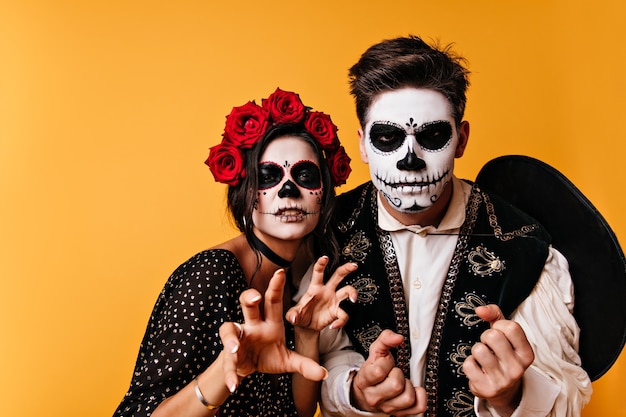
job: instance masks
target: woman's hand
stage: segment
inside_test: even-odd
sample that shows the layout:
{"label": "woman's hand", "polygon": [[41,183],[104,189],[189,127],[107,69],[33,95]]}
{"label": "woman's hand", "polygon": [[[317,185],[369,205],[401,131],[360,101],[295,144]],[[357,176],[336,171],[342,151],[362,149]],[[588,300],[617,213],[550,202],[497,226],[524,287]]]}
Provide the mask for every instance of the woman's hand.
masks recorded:
{"label": "woman's hand", "polygon": [[309,380],[320,381],[326,377],[327,371],[315,361],[290,350],[286,347],[285,332],[283,318],[283,300],[284,286],[286,281],[285,270],[279,269],[274,275],[270,281],[265,294],[265,302],[262,314],[259,306],[262,300],[261,294],[252,288],[241,293],[240,300],[244,318],[244,324],[228,322],[221,325],[219,333],[224,347],[223,355],[223,367],[225,382],[230,391],[234,392],[242,378],[256,371],[273,374],[298,372]]}
{"label": "woman's hand", "polygon": [[348,319],[348,315],[339,306],[340,302],[349,297],[352,302],[356,302],[357,290],[351,286],[345,286],[338,290],[336,289],[340,282],[349,274],[357,269],[357,265],[353,263],[345,263],[337,269],[326,284],[323,283],[324,271],[329,261],[328,256],[322,256],[314,265],[311,281],[306,292],[296,305],[288,310],[286,317],[292,324],[318,332],[330,324],[330,329],[337,329],[343,327]]}

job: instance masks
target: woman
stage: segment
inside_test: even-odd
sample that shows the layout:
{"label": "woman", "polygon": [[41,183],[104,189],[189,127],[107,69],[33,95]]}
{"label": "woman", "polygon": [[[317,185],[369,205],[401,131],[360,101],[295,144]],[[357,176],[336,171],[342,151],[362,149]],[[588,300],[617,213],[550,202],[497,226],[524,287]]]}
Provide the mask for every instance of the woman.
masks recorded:
{"label": "woman", "polygon": [[[211,148],[206,162],[217,181],[228,184],[228,207],[241,235],[196,255],[177,268],[168,280],[155,305],[140,350],[130,388],[116,412],[115,416],[309,416],[315,414],[319,380],[327,373],[317,364],[319,331],[326,326],[341,327],[348,318],[338,305],[345,298],[355,299],[356,291],[350,286],[334,292],[342,278],[357,267],[353,264],[342,265],[324,286],[323,275],[330,258],[323,256],[315,263],[312,283],[298,304],[287,311],[283,310],[283,300],[290,307],[298,285],[290,276],[302,276],[293,259],[311,260],[321,255],[337,253],[336,243],[331,233],[327,233],[335,186],[344,183],[350,171],[348,158],[336,135],[337,128],[326,114],[313,111],[304,105],[297,94],[278,89],[258,106],[253,101],[233,109],[227,118],[222,142]],[[261,294],[265,294],[265,306]]]}

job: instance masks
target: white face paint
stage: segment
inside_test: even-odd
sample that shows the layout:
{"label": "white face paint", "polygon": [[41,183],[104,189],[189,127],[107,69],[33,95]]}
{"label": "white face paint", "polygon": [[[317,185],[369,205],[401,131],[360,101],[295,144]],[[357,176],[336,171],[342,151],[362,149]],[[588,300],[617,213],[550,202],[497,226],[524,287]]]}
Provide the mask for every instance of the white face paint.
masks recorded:
{"label": "white face paint", "polygon": [[269,143],[261,156],[259,164],[259,184],[256,201],[252,215],[254,226],[262,233],[283,240],[290,240],[303,238],[315,229],[319,220],[322,198],[324,193],[321,177],[321,173],[317,156],[311,145],[301,138],[293,136],[285,136],[273,140]]}
{"label": "white face paint", "polygon": [[382,93],[374,101],[368,111],[365,128],[360,144],[362,159],[369,164],[371,178],[374,184],[395,210],[405,213],[418,213],[430,207],[437,201],[452,178],[457,145],[459,140],[455,123],[451,114],[449,101],[440,93],[427,89],[406,88]]}

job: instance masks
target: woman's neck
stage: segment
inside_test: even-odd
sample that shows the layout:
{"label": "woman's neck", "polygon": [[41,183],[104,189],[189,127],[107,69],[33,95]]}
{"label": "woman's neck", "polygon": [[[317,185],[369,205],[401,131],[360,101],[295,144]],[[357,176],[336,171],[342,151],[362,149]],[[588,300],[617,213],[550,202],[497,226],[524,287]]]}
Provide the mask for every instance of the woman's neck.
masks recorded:
{"label": "woman's neck", "polygon": [[252,247],[258,251],[268,260],[274,264],[280,267],[284,268],[288,268],[291,264],[293,260],[293,256],[290,256],[289,259],[284,258],[282,255],[276,252],[260,238],[253,232],[251,236],[251,243]]}
{"label": "woman's neck", "polygon": [[301,239],[291,240],[284,240],[272,237],[259,231],[255,227],[252,247],[243,234],[242,237],[245,242],[246,251],[247,255],[245,255],[247,268],[243,268],[249,286],[258,290],[259,292],[264,293],[274,273],[280,268],[289,269],[291,263],[295,258],[302,241]]}

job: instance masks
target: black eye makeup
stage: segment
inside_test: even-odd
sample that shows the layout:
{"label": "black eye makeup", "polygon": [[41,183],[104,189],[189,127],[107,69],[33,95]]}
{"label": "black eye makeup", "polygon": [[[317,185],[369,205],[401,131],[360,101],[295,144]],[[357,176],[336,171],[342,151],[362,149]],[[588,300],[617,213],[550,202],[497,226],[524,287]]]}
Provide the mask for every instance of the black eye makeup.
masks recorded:
{"label": "black eye makeup", "polygon": [[319,167],[311,161],[300,161],[291,168],[291,175],[295,182],[300,186],[307,189],[320,189],[322,184],[321,177],[321,173]]}
{"label": "black eye makeup", "polygon": [[407,134],[403,128],[395,124],[380,122],[374,122],[370,129],[370,139],[373,146],[383,152],[391,152],[399,148],[403,144]]}
{"label": "black eye makeup", "polygon": [[450,123],[446,121],[427,122],[421,126],[416,133],[417,142],[426,150],[433,151],[439,150],[445,147],[452,138],[452,127]]}
{"label": "black eye makeup", "polygon": [[[291,176],[296,184],[304,188],[313,190],[321,188],[322,184],[320,168],[313,161],[304,160],[296,163],[291,167],[290,172]],[[259,164],[258,185],[259,190],[268,189],[278,185],[283,179],[285,175],[285,169],[281,166],[274,162],[264,162]]]}
{"label": "black eye makeup", "polygon": [[284,169],[279,165],[273,162],[264,162],[259,164],[258,181],[258,186],[259,190],[267,189],[277,185],[281,182],[284,176]]}
{"label": "black eye makeup", "polygon": [[427,151],[437,151],[442,149],[449,143],[452,138],[452,127],[450,123],[444,120],[428,122],[418,127],[413,123],[413,119],[404,127],[395,123],[386,121],[380,121],[374,122],[370,128],[369,136],[371,142],[374,147],[382,152],[391,152],[397,150],[404,142],[407,135],[414,135],[420,147]]}

